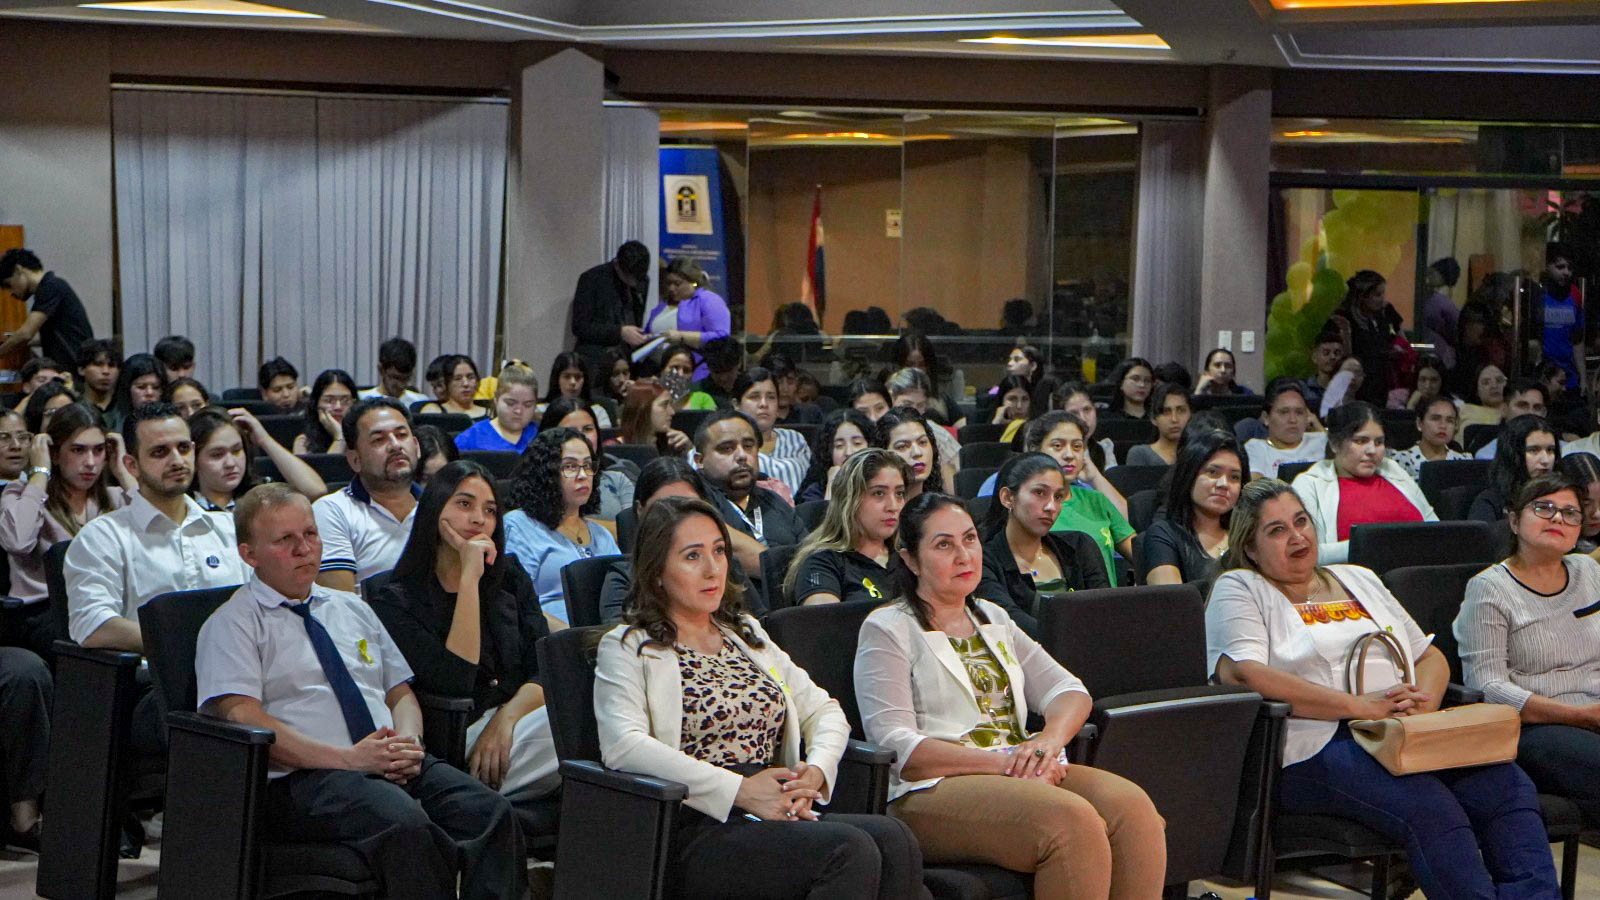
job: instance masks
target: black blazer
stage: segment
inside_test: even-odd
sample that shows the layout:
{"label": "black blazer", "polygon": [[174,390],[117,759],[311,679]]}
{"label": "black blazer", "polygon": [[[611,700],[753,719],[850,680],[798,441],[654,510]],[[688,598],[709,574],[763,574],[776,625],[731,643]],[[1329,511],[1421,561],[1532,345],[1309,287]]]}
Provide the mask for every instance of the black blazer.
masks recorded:
{"label": "black blazer", "polygon": [[[1019,570],[1005,534],[1005,529],[1001,526],[983,544],[983,573],[974,595],[1000,605],[1028,635],[1038,638],[1038,622],[1032,611],[1038,607],[1038,594],[1032,577]],[[1093,538],[1080,531],[1049,532],[1044,538],[1045,547],[1054,554],[1060,565],[1066,586],[1073,591],[1111,587],[1100,550]]]}
{"label": "black blazer", "polygon": [[473,720],[485,711],[506,703],[525,683],[539,680],[535,644],[550,633],[529,577],[514,556],[505,555],[499,568],[505,574],[498,588],[481,597],[481,646],[479,663],[471,664],[445,648],[457,596],[446,592],[430,572],[423,585],[391,578],[372,601],[372,606],[414,672],[416,688],[429,693],[459,697],[470,696],[474,702]]}

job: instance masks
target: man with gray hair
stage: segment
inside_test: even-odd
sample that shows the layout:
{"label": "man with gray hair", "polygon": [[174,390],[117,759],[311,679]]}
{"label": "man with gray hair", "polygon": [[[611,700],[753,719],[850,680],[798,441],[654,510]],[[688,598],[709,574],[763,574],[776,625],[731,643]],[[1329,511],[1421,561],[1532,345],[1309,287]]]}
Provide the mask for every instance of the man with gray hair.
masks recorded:
{"label": "man with gray hair", "polygon": [[421,743],[422,714],[409,684],[413,673],[372,609],[353,594],[316,585],[323,552],[310,502],[285,484],[271,483],[252,488],[233,510],[240,555],[254,575],[206,621],[197,639],[196,674],[201,710],[234,722],[273,730],[265,817],[272,832],[348,845],[361,855],[380,884],[379,894],[392,898],[456,897],[473,898],[522,898],[526,887],[525,850],[509,801],[468,775],[425,753]]}

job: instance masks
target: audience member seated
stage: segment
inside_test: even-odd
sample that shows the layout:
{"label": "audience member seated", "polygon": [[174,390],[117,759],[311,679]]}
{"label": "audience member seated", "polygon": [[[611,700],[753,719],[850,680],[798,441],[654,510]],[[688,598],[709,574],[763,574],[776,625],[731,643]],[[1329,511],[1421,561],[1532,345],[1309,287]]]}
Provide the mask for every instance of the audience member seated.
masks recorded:
{"label": "audience member seated", "polygon": [[1130,357],[1119,362],[1106,383],[1117,386],[1105,411],[1108,419],[1148,419],[1147,406],[1153,384],[1153,367],[1146,360],[1136,357]]}
{"label": "audience member seated", "polygon": [[124,420],[135,410],[152,403],[159,402],[166,385],[166,380],[160,365],[152,355],[145,353],[135,353],[122,362],[113,392],[113,406],[103,414],[106,428],[113,433],[120,433]]}
{"label": "audience member seated", "polygon": [[1332,411],[1327,421],[1327,432],[1333,458],[1318,463],[1296,477],[1292,485],[1311,518],[1321,541],[1317,551],[1320,564],[1342,563],[1348,560],[1350,531],[1355,525],[1376,523],[1435,522],[1439,519],[1415,481],[1398,465],[1386,458],[1384,433],[1377,409],[1364,401],[1351,401]]}
{"label": "audience member seated", "polygon": [[[910,502],[902,516],[897,565],[899,599],[871,613],[862,626],[855,662],[855,689],[867,739],[898,754],[891,770],[889,813],[911,827],[929,863],[986,863],[1033,874],[1034,897],[1155,898],[1162,894],[1166,865],[1164,825],[1149,798],[1132,782],[1089,765],[1066,765],[1064,749],[1088,717],[1092,702],[1081,681],[1054,661],[1000,606],[976,595],[983,553],[976,527],[958,499],[930,492]],[[1026,731],[1030,710],[1043,715],[1044,730],[1030,735]]]}
{"label": "audience member seated", "polygon": [[1583,524],[1586,502],[1576,483],[1564,474],[1554,473],[1529,479],[1514,500],[1509,523],[1515,544],[1511,557],[1473,577],[1467,586],[1464,603],[1454,625],[1467,687],[1483,691],[1487,702],[1503,703],[1519,710],[1523,724],[1517,760],[1542,792],[1568,797],[1579,804],[1587,830],[1600,827],[1600,786],[1593,776],[1600,763],[1600,619],[1594,616],[1600,591],[1600,562],[1573,550]]}
{"label": "audience member seated", "polygon": [[52,379],[33,391],[22,411],[25,423],[31,434],[43,434],[48,428],[52,417],[56,412],[78,400],[76,393],[64,382]]}
{"label": "audience member seated", "polygon": [[1460,408],[1459,430],[1456,435],[1457,442],[1465,441],[1465,428],[1471,425],[1485,424],[1498,425],[1504,421],[1504,400],[1508,379],[1500,367],[1492,363],[1484,363],[1474,377],[1475,395],[1470,395]]}
{"label": "audience member seated", "polygon": [[257,453],[264,452],[277,468],[280,478],[312,501],[328,493],[326,484],[311,466],[282,447],[253,415],[241,408],[225,411],[213,406],[188,417],[195,453],[195,478],[190,491],[197,503],[208,511],[232,511],[237,500],[255,486],[257,480],[252,463]]}
{"label": "audience member seated", "polygon": [[347,372],[339,369],[330,369],[319,374],[312,386],[309,400],[303,411],[305,421],[302,433],[295,438],[292,449],[295,454],[320,453],[343,453],[347,448],[344,435],[343,422],[348,413],[358,402],[355,382]]}
{"label": "audience member seated", "polygon": [[418,484],[425,485],[436,472],[459,457],[459,453],[452,439],[446,436],[437,426],[424,425],[415,427],[414,432],[419,448],[419,462],[416,480]]}
{"label": "audience member seated", "polygon": [[824,412],[814,401],[814,397],[802,400],[800,394],[803,374],[787,354],[772,351],[762,361],[765,367],[772,372],[778,388],[778,424],[820,424]]}
{"label": "audience member seated", "polygon": [[976,594],[1002,607],[1015,623],[1031,636],[1037,636],[1037,622],[1045,601],[1071,591],[1112,587],[1111,581],[1094,538],[1077,531],[1051,531],[1065,502],[1067,487],[1059,462],[1046,454],[1034,452],[1010,459],[997,472],[998,490],[979,531],[983,541],[982,580]]}
{"label": "audience member seated", "polygon": [[481,378],[478,368],[471,358],[464,355],[457,354],[447,357],[441,364],[441,372],[443,379],[444,394],[438,402],[428,403],[418,408],[419,412],[439,412],[466,415],[474,419],[483,418],[489,415],[489,411],[475,402]]}
{"label": "audience member seated", "polygon": [[966,424],[959,401],[959,390],[952,389],[952,371],[938,354],[933,343],[924,332],[913,327],[902,333],[893,346],[892,357],[894,371],[909,368],[921,371],[931,385],[927,393],[927,408],[923,411],[939,425],[951,428],[958,428]]}
{"label": "audience member seated", "polygon": [[1388,408],[1403,408],[1411,410],[1420,416],[1423,410],[1435,400],[1444,397],[1444,379],[1448,370],[1438,356],[1424,355],[1418,361],[1413,380],[1413,387],[1401,404],[1395,403],[1394,392],[1391,392],[1391,401]]}
{"label": "audience member seated", "polygon": [[[1099,413],[1087,386],[1078,381],[1066,381],[1055,386],[1050,393],[1049,409],[1069,412],[1077,416],[1088,430],[1085,439],[1090,459],[1097,474],[1117,465],[1114,443],[1109,437],[1094,438]],[[1027,423],[1013,421],[1002,434],[1001,443],[1011,443]],[[980,491],[980,496],[987,496],[992,487],[987,491]]]}
{"label": "audience member seated", "polygon": [[295,367],[280,355],[263,363],[258,370],[258,387],[262,400],[272,404],[274,414],[293,414],[302,412],[306,401],[298,381],[299,373]]}
{"label": "audience member seated", "polygon": [[1419,436],[1416,444],[1404,450],[1391,452],[1388,457],[1403,469],[1415,480],[1420,480],[1422,466],[1425,462],[1449,460],[1470,459],[1470,455],[1451,446],[1457,431],[1459,415],[1455,402],[1449,397],[1441,395],[1433,398],[1419,409]]}
{"label": "audience member seated", "polygon": [[1584,511],[1584,520],[1577,542],[1575,552],[1587,554],[1600,561],[1600,554],[1595,553],[1600,547],[1600,457],[1588,452],[1563,455],[1556,468],[1559,472],[1572,480],[1577,487]]}
{"label": "audience member seated", "polygon": [[157,341],[151,352],[161,366],[164,378],[168,384],[183,378],[193,378],[196,370],[196,348],[192,341],[181,335],[169,335]]}
{"label": "audience member seated", "polygon": [[797,549],[785,577],[783,592],[795,605],[889,598],[889,570],[891,548],[911,473],[905,461],[890,451],[870,447],[846,458],[834,477],[834,494],[819,525]]}
{"label": "audience member seated", "polygon": [[415,687],[428,693],[475,700],[466,737],[469,774],[508,797],[530,800],[550,793],[558,785],[557,764],[538,671],[535,643],[550,631],[539,609],[533,586],[515,558],[507,555],[493,476],[477,462],[459,461],[439,471],[419,500],[417,522],[392,575],[371,602],[380,619],[416,674]]}
{"label": "audience member seated", "polygon": [[627,390],[633,380],[631,357],[626,351],[614,349],[606,354],[606,365],[598,371],[604,372],[603,394],[606,399],[616,404],[620,408],[627,395]]}
{"label": "audience member seated", "polygon": [[954,436],[953,429],[940,425],[936,417],[930,414],[929,399],[932,395],[932,385],[927,376],[922,370],[908,367],[897,371],[890,375],[886,383],[892,407],[911,407],[937,427],[931,432],[938,445],[940,456],[951,473],[959,467],[960,445]]}
{"label": "audience member seated", "polygon": [[1301,381],[1302,395],[1308,409],[1321,410],[1325,393],[1346,357],[1343,339],[1336,327],[1325,327],[1318,335],[1312,353],[1312,362],[1317,374]]}
{"label": "audience member seated", "polygon": [[107,338],[92,338],[83,342],[78,351],[77,382],[83,392],[84,401],[93,406],[96,412],[103,415],[113,406],[114,392],[121,361],[121,351],[115,341]]}
{"label": "audience member seated", "polygon": [[1157,428],[1158,438],[1154,443],[1135,446],[1130,449],[1125,462],[1129,465],[1170,465],[1175,461],[1180,441],[1191,417],[1191,407],[1188,393],[1179,385],[1159,382],[1150,394],[1149,405],[1152,421]]}
{"label": "audience member seated", "polygon": [[1501,431],[1499,446],[1491,467],[1488,486],[1476,496],[1468,512],[1468,519],[1487,522],[1498,522],[1506,517],[1508,505],[1528,479],[1551,472],[1560,454],[1560,446],[1554,429],[1547,420],[1539,416],[1525,415],[1510,420]]}
{"label": "audience member seated", "polygon": [[23,602],[22,610],[5,610],[3,633],[8,644],[24,647],[45,658],[51,658],[54,638],[45,579],[44,552],[57,542],[73,539],[88,521],[128,503],[130,481],[135,491],[138,484],[126,473],[119,441],[111,441],[99,425],[99,417],[85,405],[73,404],[55,414],[49,429],[33,438],[26,478],[10,482],[0,494],[0,546],[8,554],[10,569],[10,596]]}
{"label": "audience member seated", "polygon": [[909,500],[924,491],[945,492],[950,481],[951,473],[942,455],[936,435],[941,429],[912,407],[899,406],[882,415],[874,425],[873,446],[894,452],[908,464],[912,475],[905,489]]}
{"label": "audience member seated", "polygon": [[1231,433],[1224,430],[1200,429],[1187,433],[1170,476],[1162,511],[1143,535],[1140,581],[1152,585],[1194,583],[1205,597],[1220,571],[1220,559],[1228,552],[1230,517],[1239,497],[1246,469],[1244,455]]}
{"label": "audience member seated", "polygon": [[1032,402],[1032,382],[1025,377],[1018,375],[1006,375],[995,388],[999,393],[996,406],[990,420],[995,425],[1020,419],[1025,420],[1033,417]]}
{"label": "audience member seated", "polygon": [[213,402],[210,394],[201,383],[191,377],[186,376],[168,382],[161,399],[176,406],[186,420]]}
{"label": "audience member seated", "polygon": [[710,410],[718,408],[716,400],[710,395],[694,388],[692,375],[696,362],[696,354],[687,346],[680,344],[669,344],[662,350],[662,362],[658,380],[667,388],[674,398],[674,408],[688,410]]}
{"label": "audience member seated", "polygon": [[577,340],[575,350],[590,360],[599,361],[610,348],[624,345],[633,349],[648,340],[641,327],[649,283],[651,256],[647,246],[636,240],[628,240],[619,247],[613,259],[587,269],[579,276],[571,306],[571,329]]}
{"label": "audience member seated", "polygon": [[917,841],[905,826],[887,817],[830,813],[825,818],[814,808],[828,802],[851,728],[838,704],[778,647],[744,609],[740,588],[730,579],[728,528],[704,501],[673,497],[656,502],[644,518],[633,562],[635,574],[624,621],[602,638],[598,652],[594,704],[604,764],[614,769],[666,779],[686,785],[689,791],[671,839],[673,896],[787,896],[877,898],[925,897]]}
{"label": "audience member seated", "polygon": [[535,420],[538,406],[536,378],[524,367],[508,366],[498,374],[494,397],[494,412],[491,417],[482,419],[454,437],[454,443],[459,450],[499,451],[521,453],[539,430]]}
{"label": "audience member seated", "polygon": [[524,453],[511,480],[510,499],[515,508],[504,517],[506,551],[514,555],[531,580],[541,608],[555,628],[565,627],[570,619],[560,577],[561,568],[575,560],[620,553],[611,531],[590,518],[598,511],[600,498],[595,488],[595,458],[589,442],[578,430],[557,427],[540,433]]}
{"label": "audience member seated", "polygon": [[621,443],[656,447],[658,454],[665,456],[684,456],[692,449],[693,443],[689,436],[671,426],[675,406],[671,394],[664,386],[652,379],[641,379],[630,383],[621,411],[621,421],[618,436]]}
{"label": "audience member seated", "polygon": [[[1317,528],[1292,489],[1279,480],[1267,479],[1246,485],[1232,517],[1227,571],[1217,580],[1206,609],[1208,667],[1219,680],[1292,705],[1294,715],[1288,720],[1278,801],[1283,813],[1329,815],[1353,820],[1406,847],[1411,870],[1426,897],[1559,897],[1559,889],[1534,787],[1522,770],[1509,763],[1394,777],[1351,737],[1347,720],[1388,718],[1438,710],[1449,675],[1449,664],[1372,571],[1354,566],[1319,567]],[[1345,691],[1346,665],[1355,640],[1375,630],[1391,631],[1413,658],[1416,684],[1401,683],[1402,671],[1385,653],[1372,653],[1366,660],[1365,695]]]}
{"label": "audience member seated", "polygon": [[340,427],[347,460],[355,476],[345,489],[323,496],[313,504],[323,554],[317,583],[336,590],[354,593],[362,580],[393,568],[410,533],[421,488],[414,483],[420,450],[412,433],[410,415],[396,402],[384,396],[360,401],[345,415]]}
{"label": "audience member seated", "polygon": [[620,512],[633,504],[635,485],[639,471],[635,463],[608,454],[599,446],[600,432],[593,405],[580,398],[559,397],[547,406],[538,425],[538,430],[543,431],[558,428],[567,428],[577,431],[589,442],[601,469],[595,479],[600,498],[600,506],[596,517],[606,521],[614,521]]}
{"label": "audience member seated", "polygon": [[38,357],[30,356],[18,371],[17,382],[21,391],[21,397],[12,408],[18,411],[25,409],[34,392],[44,384],[54,381],[70,387],[70,380],[64,366],[46,357]]}
{"label": "audience member seated", "polygon": [[740,375],[734,386],[735,407],[750,416],[760,430],[761,471],[765,476],[781,481],[792,495],[799,490],[811,460],[811,451],[803,435],[791,429],[777,427],[778,395],[776,379],[768,369],[758,366],[748,369]]}
{"label": "audience member seated", "polygon": [[1253,438],[1244,443],[1251,478],[1276,478],[1280,466],[1285,463],[1313,463],[1324,459],[1327,437],[1323,431],[1307,431],[1311,418],[1300,381],[1282,375],[1268,384],[1265,394],[1266,407],[1262,416],[1267,428],[1267,437]]}
{"label": "audience member seated", "polygon": [[[729,309],[723,298],[705,288],[708,281],[706,274],[694,260],[688,257],[677,257],[668,262],[660,278],[660,302],[644,317],[643,328],[648,335],[663,337],[668,343],[683,344],[696,349],[703,348],[709,342],[730,336],[731,318]],[[707,377],[708,369],[704,360],[698,359],[692,376],[697,379]]]}
{"label": "audience member seated", "polygon": [[[695,440],[699,470],[713,494],[711,503],[731,528],[751,536],[763,548],[799,545],[805,538],[807,530],[788,501],[758,481],[758,427],[749,415],[737,410],[719,410],[708,416],[697,429]],[[738,558],[747,573],[759,578],[760,569],[758,552],[756,558]]]}
{"label": "audience member seated", "polygon": [[1203,364],[1201,377],[1191,393],[1214,395],[1252,395],[1252,390],[1235,382],[1236,370],[1236,362],[1232,351],[1224,348],[1215,348],[1208,353]]}
{"label": "audience member seated", "polygon": [[[18,646],[0,646],[0,716],[6,725],[0,732],[0,784],[9,802],[9,815],[0,834],[0,845],[37,853],[41,850],[42,817],[41,803],[48,768],[50,724],[54,686],[49,667],[35,651]],[[15,643],[15,637],[7,635],[7,643]]]}
{"label": "audience member seated", "polygon": [[[703,477],[684,460],[674,457],[662,457],[651,461],[644,466],[638,480],[633,509],[637,522],[642,521],[655,501],[671,496],[700,499],[715,505],[714,495],[709,492]],[[631,564],[626,558],[613,564],[606,574],[601,591],[601,620],[605,623],[613,623],[621,620],[631,582]],[[758,614],[764,610],[764,604],[747,577],[741,560],[751,560],[759,567],[759,555],[765,548],[751,536],[738,530],[729,530],[732,556],[730,575],[736,581],[747,586],[747,604],[751,611]]]}
{"label": "audience member seated", "polygon": [[[730,408],[735,404],[734,385],[745,367],[746,360],[743,345],[737,337],[726,337],[707,342],[701,349],[701,360],[708,373],[692,383],[689,389],[693,392],[702,393],[711,398],[718,408]],[[783,359],[782,354],[768,353],[764,360]],[[782,409],[782,382],[780,378],[780,413]]]}
{"label": "audience member seated", "polygon": [[812,448],[810,465],[796,498],[796,504],[831,498],[834,473],[847,457],[868,447],[874,429],[872,421],[863,414],[851,408],[843,408],[830,413],[823,421]]}
{"label": "audience member seated", "polygon": [[[1547,388],[1542,384],[1532,379],[1519,377],[1509,380],[1503,392],[1502,421],[1508,421],[1522,415],[1547,416],[1548,406]],[[1497,438],[1490,441],[1474,453],[1475,458],[1483,460],[1493,460],[1499,443]]]}
{"label": "audience member seated", "polygon": [[850,383],[848,394],[848,406],[867,417],[869,421],[876,423],[879,418],[891,409],[889,390],[879,381],[862,379]]}
{"label": "audience member seated", "polygon": [[[1030,396],[1044,373],[1045,363],[1043,354],[1035,347],[1020,340],[1009,352],[1005,361],[1002,382],[1012,376],[1019,376],[1026,382]],[[980,408],[1003,406],[1005,390],[998,384],[986,392],[980,400]],[[1003,421],[997,418],[992,421]]]}
{"label": "audience member seated", "polygon": [[552,364],[545,395],[539,405],[539,415],[543,414],[548,405],[562,398],[581,400],[585,405],[590,407],[593,417],[601,428],[609,428],[613,426],[611,415],[604,404],[597,402],[593,396],[589,364],[582,356],[572,350],[557,354]]}
{"label": "audience member seated", "polygon": [[443,354],[430,361],[424,372],[424,380],[428,385],[432,398],[432,402],[413,408],[418,412],[440,412],[440,405],[449,399],[450,391],[450,371],[448,367],[456,354]]}
{"label": "audience member seated", "polygon": [[32,434],[27,429],[25,419],[21,413],[11,410],[0,409],[0,489],[22,476],[29,463],[32,444]]}
{"label": "audience member seated", "polygon": [[1324,418],[1335,408],[1360,396],[1366,379],[1363,361],[1353,356],[1348,356],[1340,363],[1339,369],[1323,394],[1320,406],[1311,410],[1313,418]]}
{"label": "audience member seated", "polygon": [[372,608],[352,594],[313,584],[322,551],[314,514],[304,497],[284,485],[268,484],[250,491],[236,507],[240,552],[254,576],[207,620],[198,637],[195,666],[202,711],[240,724],[273,730],[264,817],[267,833],[348,845],[365,860],[384,897],[399,898],[456,897],[482,898],[520,896],[527,886],[523,839],[507,799],[422,750],[422,711],[409,684],[414,674]]}
{"label": "audience member seated", "polygon": [[390,397],[409,409],[413,404],[430,400],[429,396],[414,389],[415,370],[417,363],[417,351],[415,345],[405,338],[396,336],[383,341],[378,348],[377,372],[378,380],[374,386],[358,393],[358,399],[380,396]]}
{"label": "audience member seated", "polygon": [[67,282],[52,271],[47,271],[37,255],[26,248],[13,248],[0,255],[0,286],[19,302],[32,303],[22,324],[0,343],[0,358],[27,347],[38,336],[43,354],[70,366],[76,366],[75,354],[82,342],[93,337],[93,332],[82,302]]}

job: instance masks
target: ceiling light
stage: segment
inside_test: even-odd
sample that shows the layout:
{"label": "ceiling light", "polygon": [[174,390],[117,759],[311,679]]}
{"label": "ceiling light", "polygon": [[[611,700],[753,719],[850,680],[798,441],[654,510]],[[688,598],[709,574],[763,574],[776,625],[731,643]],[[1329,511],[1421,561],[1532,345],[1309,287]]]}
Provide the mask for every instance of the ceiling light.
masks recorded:
{"label": "ceiling light", "polygon": [[1144,33],[1140,34],[1113,34],[1028,37],[999,35],[981,38],[961,38],[957,42],[1068,48],[1098,48],[1144,50],[1170,50],[1170,46],[1158,34]]}
{"label": "ceiling light", "polygon": [[1544,0],[1270,0],[1272,7],[1279,10],[1385,7],[1445,5],[1456,5],[1472,3],[1517,3],[1544,2]]}
{"label": "ceiling light", "polygon": [[322,15],[239,0],[134,0],[134,2],[104,2],[79,4],[80,8],[102,9],[115,11],[271,18],[322,19]]}

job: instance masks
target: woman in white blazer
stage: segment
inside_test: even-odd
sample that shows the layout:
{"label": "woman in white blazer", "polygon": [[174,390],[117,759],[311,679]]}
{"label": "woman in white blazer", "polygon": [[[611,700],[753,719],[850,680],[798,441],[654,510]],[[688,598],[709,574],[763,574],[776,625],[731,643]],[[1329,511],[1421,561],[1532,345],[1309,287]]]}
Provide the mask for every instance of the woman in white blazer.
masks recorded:
{"label": "woman in white blazer", "polygon": [[[1041,898],[1152,898],[1162,894],[1166,859],[1164,823],[1146,794],[1136,785],[1114,774],[1065,762],[1064,747],[1085,722],[1092,704],[1083,684],[1021,630],[997,604],[972,597],[982,571],[982,544],[962,502],[945,494],[924,493],[902,511],[899,538],[901,599],[872,613],[863,624],[854,668],[857,695],[868,739],[898,753],[890,784],[890,814],[911,825],[929,862],[983,862],[1034,875],[1034,895]],[[1043,712],[1045,728],[1032,736],[1024,731],[1030,708]]]}
{"label": "woman in white blazer", "polygon": [[1398,464],[1387,458],[1385,437],[1377,409],[1364,401],[1352,401],[1331,410],[1326,425],[1333,458],[1318,463],[1295,478],[1293,485],[1319,535],[1318,562],[1324,566],[1348,561],[1350,528],[1357,524],[1439,521],[1437,515],[1413,478]]}
{"label": "woman in white blazer", "polygon": [[624,622],[603,636],[598,651],[594,701],[603,761],[610,768],[680,782],[689,789],[672,840],[674,893],[679,896],[760,898],[925,897],[917,842],[906,827],[886,816],[822,814],[813,807],[827,803],[851,729],[840,707],[743,612],[739,585],[728,580],[730,544],[726,527],[712,507],[700,499],[672,497],[653,503],[640,525]]}

